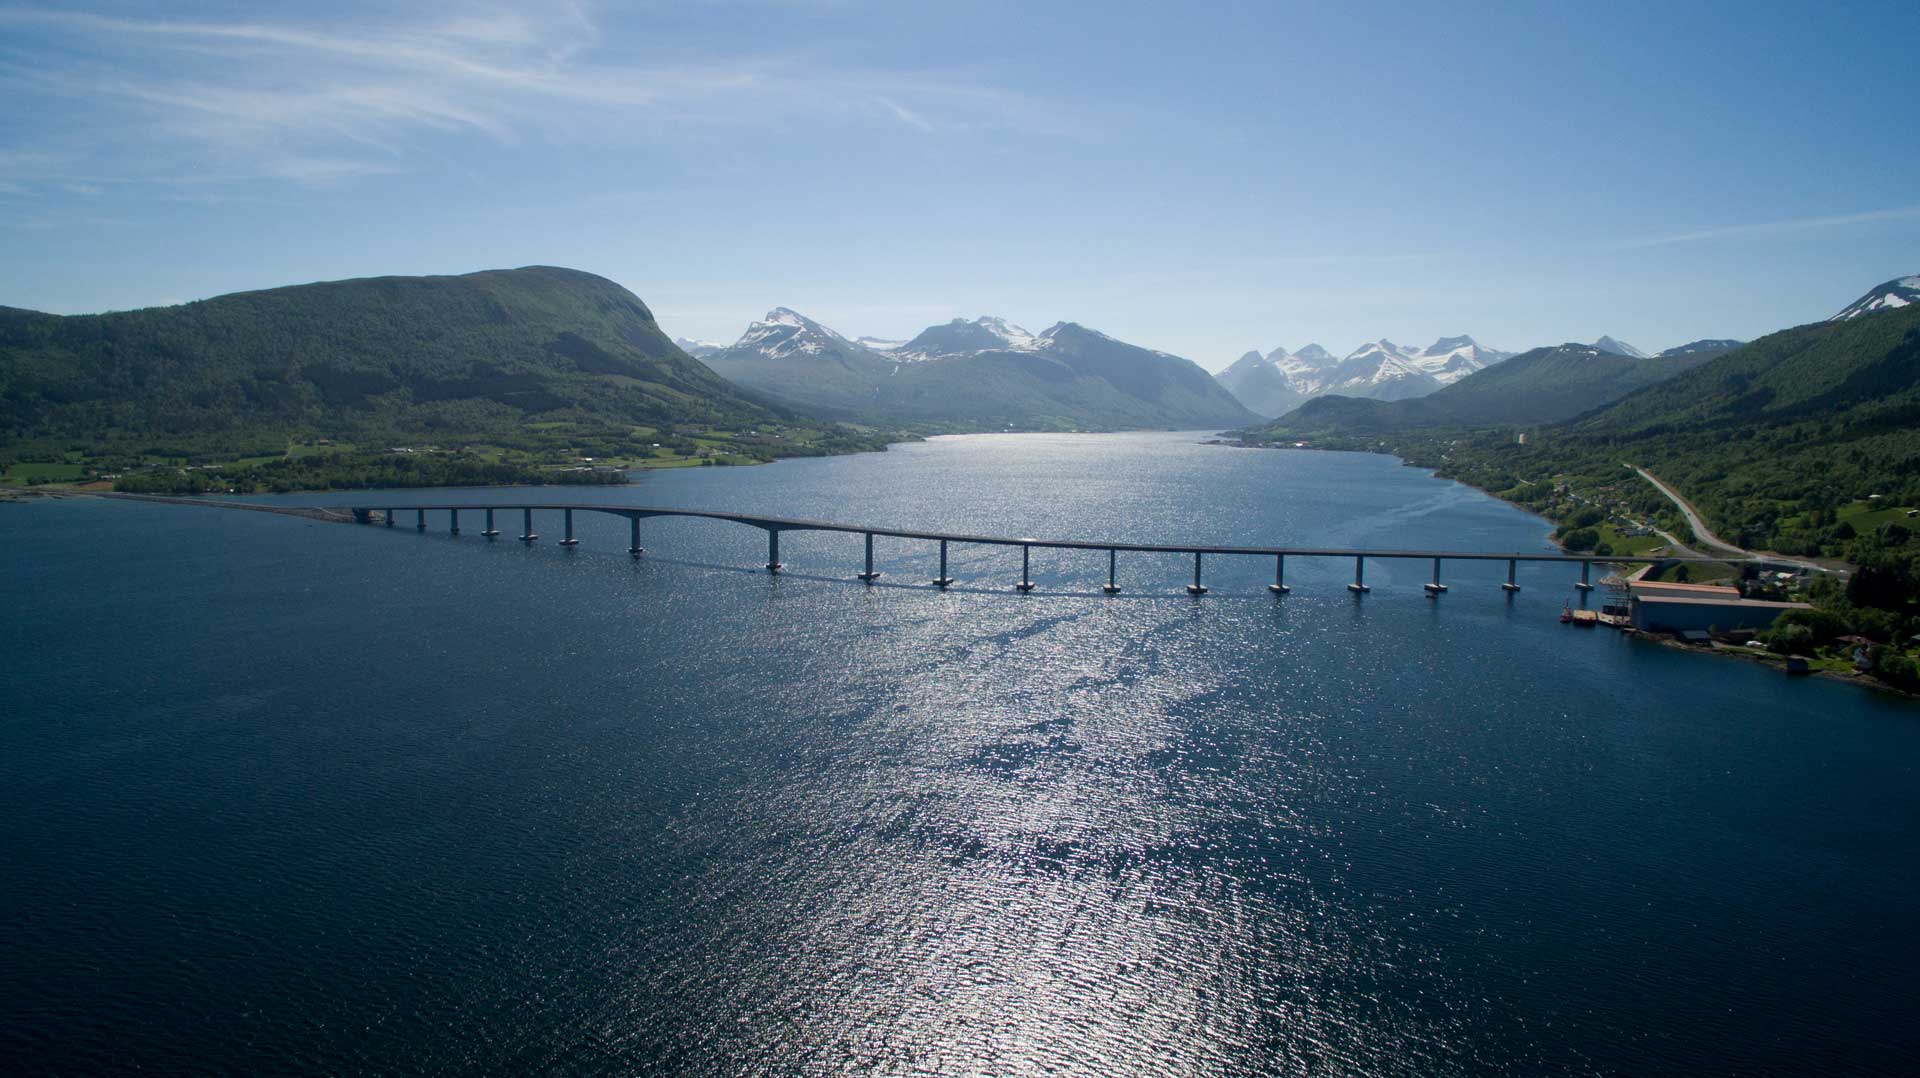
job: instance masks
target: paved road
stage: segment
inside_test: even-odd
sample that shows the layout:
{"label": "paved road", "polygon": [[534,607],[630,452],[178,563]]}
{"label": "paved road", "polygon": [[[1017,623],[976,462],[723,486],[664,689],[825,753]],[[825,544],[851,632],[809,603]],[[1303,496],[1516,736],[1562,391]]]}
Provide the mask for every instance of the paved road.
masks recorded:
{"label": "paved road", "polygon": [[1738,560],[1762,561],[1771,564],[1784,564],[1815,572],[1832,572],[1832,570],[1813,562],[1747,550],[1725,541],[1711,531],[1691,504],[1651,473],[1635,465],[1628,465],[1641,477],[1653,485],[1678,507],[1701,544],[1709,548],[1716,556],[1725,555]]}
{"label": "paved road", "polygon": [[1632,466],[1637,474],[1650,483],[1677,506],[1700,542],[1710,548],[1744,559],[1758,557],[1754,553],[1722,540],[1709,529],[1693,506],[1654,475],[1637,466]]}
{"label": "paved road", "polygon": [[328,522],[351,523],[353,518],[349,509],[341,507],[276,505],[221,500],[216,498],[138,494],[117,492],[85,492],[89,496],[100,498],[173,504],[270,513],[313,519]]}

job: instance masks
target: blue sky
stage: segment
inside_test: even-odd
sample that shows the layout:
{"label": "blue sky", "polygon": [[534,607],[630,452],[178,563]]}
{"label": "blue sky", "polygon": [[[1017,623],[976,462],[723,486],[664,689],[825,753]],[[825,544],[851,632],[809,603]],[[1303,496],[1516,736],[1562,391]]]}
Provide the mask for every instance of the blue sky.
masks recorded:
{"label": "blue sky", "polygon": [[557,263],[607,275],[642,296],[672,334],[729,341],[771,306],[791,306],[851,335],[905,336],[951,317],[999,313],[1034,330],[1067,319],[1219,368],[1247,349],[1319,342],[1339,352],[1381,335],[1408,344],[1463,332],[1509,350],[1609,333],[1652,350],[1701,337],[1750,337],[1831,314],[1874,283],[1920,270],[1919,5],[1627,4],[1073,4],[731,3],[562,5],[7,4],[0,3],[0,304],[71,313],[145,306],[309,280]]}

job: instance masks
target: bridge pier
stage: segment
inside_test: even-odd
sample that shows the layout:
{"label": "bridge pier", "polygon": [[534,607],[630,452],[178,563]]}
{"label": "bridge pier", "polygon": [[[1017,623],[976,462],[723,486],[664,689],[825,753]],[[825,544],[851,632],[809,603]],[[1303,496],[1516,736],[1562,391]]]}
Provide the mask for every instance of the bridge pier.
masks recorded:
{"label": "bridge pier", "polygon": [[1034,589],[1035,585],[1030,578],[1030,545],[1022,544],[1022,564],[1021,577],[1014,587],[1021,592],[1029,592]]}
{"label": "bridge pier", "polygon": [[564,547],[576,546],[578,542],[573,533],[573,509],[567,509],[563,511],[564,521],[564,537],[559,544]]}
{"label": "bridge pier", "polygon": [[1190,595],[1197,596],[1205,594],[1208,590],[1201,582],[1202,576],[1202,554],[1198,550],[1194,554],[1194,570],[1192,583],[1187,586],[1187,590]]}
{"label": "bridge pier", "polygon": [[768,560],[765,568],[771,574],[778,574],[784,567],[780,561],[779,548],[779,528],[768,528]]}
{"label": "bridge pier", "polygon": [[631,532],[629,554],[637,559],[645,552],[640,544],[640,520],[638,516],[630,517],[630,528]]}
{"label": "bridge pier", "polygon": [[482,535],[490,539],[498,536],[499,532],[495,526],[494,515],[494,510],[488,507],[485,511],[485,526]]}
{"label": "bridge pier", "polygon": [[1364,556],[1357,556],[1355,558],[1355,580],[1347,586],[1349,591],[1357,595],[1363,594],[1371,590],[1364,582]]}
{"label": "bridge pier", "polygon": [[538,539],[538,535],[533,530],[532,508],[525,508],[523,512],[523,534],[518,538],[525,543],[530,543]]}
{"label": "bridge pier", "polygon": [[1285,554],[1277,554],[1276,559],[1276,570],[1274,583],[1267,586],[1268,590],[1277,595],[1289,593],[1290,587],[1284,583],[1284,576]]}
{"label": "bridge pier", "polygon": [[1109,579],[1102,589],[1104,593],[1110,595],[1119,593],[1121,589],[1117,584],[1117,551],[1109,548]]}
{"label": "bridge pier", "polygon": [[939,566],[937,576],[931,582],[934,586],[944,589],[956,582],[948,574],[948,541],[942,538],[939,542]]}
{"label": "bridge pier", "polygon": [[864,536],[865,542],[865,567],[863,572],[857,574],[857,578],[870,584],[881,575],[873,569],[874,557],[874,534],[868,531]]}
{"label": "bridge pier", "polygon": [[459,508],[454,508],[450,510],[450,527],[449,534],[455,536],[460,535],[459,518]]}
{"label": "bridge pier", "polygon": [[1581,579],[1575,584],[1575,588],[1583,592],[1593,590],[1594,586],[1590,582],[1590,571],[1593,563],[1583,560],[1581,567]]}
{"label": "bridge pier", "polygon": [[1425,592],[1431,597],[1436,597],[1447,590],[1447,586],[1440,582],[1442,558],[1436,557],[1433,560],[1433,576],[1431,582],[1424,585]]}
{"label": "bridge pier", "polygon": [[1507,579],[1500,587],[1510,594],[1521,590],[1515,579],[1516,567],[1516,560],[1509,559],[1507,564],[1508,570]]}
{"label": "bridge pier", "polygon": [[426,529],[425,509],[416,510],[417,515],[416,530],[424,532]]}
{"label": "bridge pier", "polygon": [[385,510],[385,526],[390,528],[394,526],[396,521],[397,510],[389,508]]}

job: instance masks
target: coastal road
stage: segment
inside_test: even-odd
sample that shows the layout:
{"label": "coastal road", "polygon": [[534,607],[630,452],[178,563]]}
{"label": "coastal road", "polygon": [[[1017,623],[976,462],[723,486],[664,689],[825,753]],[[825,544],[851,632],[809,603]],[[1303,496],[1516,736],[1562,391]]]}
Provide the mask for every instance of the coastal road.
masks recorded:
{"label": "coastal road", "polygon": [[1758,557],[1754,553],[1722,540],[1711,531],[1691,504],[1651,473],[1635,465],[1629,465],[1641,477],[1650,483],[1678,507],[1699,541],[1716,553],[1724,553],[1743,559]]}
{"label": "coastal road", "polygon": [[1689,502],[1651,473],[1636,465],[1628,464],[1639,476],[1654,486],[1680,510],[1699,541],[1715,556],[1726,556],[1739,560],[1763,561],[1772,564],[1785,564],[1816,572],[1832,572],[1828,567],[1803,560],[1751,551],[1727,542],[1708,529],[1698,512]]}

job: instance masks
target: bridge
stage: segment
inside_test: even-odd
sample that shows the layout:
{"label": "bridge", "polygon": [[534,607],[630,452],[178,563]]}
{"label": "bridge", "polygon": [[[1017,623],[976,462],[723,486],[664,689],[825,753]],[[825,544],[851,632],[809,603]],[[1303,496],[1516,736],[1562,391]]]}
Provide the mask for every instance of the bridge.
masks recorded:
{"label": "bridge", "polygon": [[779,542],[784,532],[829,532],[864,537],[864,569],[855,576],[870,585],[882,575],[873,568],[876,538],[937,542],[940,568],[929,584],[944,589],[958,582],[948,572],[948,553],[951,545],[1017,547],[1022,551],[1022,568],[1014,588],[1025,593],[1035,588],[1030,571],[1033,550],[1105,551],[1109,557],[1105,594],[1119,593],[1118,554],[1123,553],[1166,554],[1192,556],[1192,580],[1185,590],[1196,596],[1206,594],[1202,571],[1206,556],[1273,558],[1274,578],[1267,590],[1280,595],[1291,591],[1285,579],[1287,558],[1352,559],[1355,577],[1346,587],[1355,594],[1366,593],[1365,571],[1368,561],[1430,561],[1432,577],[1422,588],[1435,598],[1449,589],[1440,579],[1444,562],[1505,562],[1507,571],[1502,590],[1517,593],[1516,569],[1519,562],[1578,564],[1581,578],[1572,586],[1586,592],[1593,588],[1590,578],[1593,565],[1690,562],[1712,563],[1714,559],[1647,555],[1540,553],[1495,553],[1456,551],[1147,544],[992,536],[886,528],[741,513],[671,507],[578,504],[438,504],[352,507],[353,522],[394,527],[409,513],[416,531],[428,530],[427,513],[446,513],[449,533],[459,535],[462,513],[483,518],[482,537],[497,539],[496,513],[521,514],[521,543],[536,543],[535,514],[560,514],[564,547],[575,547],[574,514],[597,513],[626,518],[630,525],[629,555],[641,557],[641,520],[657,517],[682,517],[733,522],[764,531],[768,540],[765,570],[776,575],[783,570]]}

